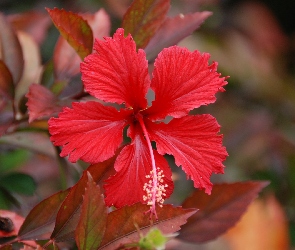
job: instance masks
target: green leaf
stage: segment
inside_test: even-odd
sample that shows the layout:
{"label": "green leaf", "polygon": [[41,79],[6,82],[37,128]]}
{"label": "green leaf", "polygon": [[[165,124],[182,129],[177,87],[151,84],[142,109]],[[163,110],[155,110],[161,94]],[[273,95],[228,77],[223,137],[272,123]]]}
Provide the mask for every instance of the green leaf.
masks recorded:
{"label": "green leaf", "polygon": [[152,228],[143,238],[142,236],[139,242],[139,247],[142,249],[150,250],[157,249],[164,249],[165,245],[168,240],[168,238],[163,235],[161,231],[157,228]]}
{"label": "green leaf", "polygon": [[48,233],[52,232],[54,224],[53,223],[55,220],[58,211],[63,201],[68,194],[70,190],[68,188],[67,190],[58,192],[46,199],[42,201],[33,208],[30,212],[26,218],[19,231],[18,236],[19,240],[29,240],[44,239],[48,239],[49,235]]}
{"label": "green leaf", "polygon": [[13,192],[26,195],[33,195],[36,189],[36,184],[33,178],[30,176],[26,174],[18,173],[10,173],[6,175],[1,177],[0,181],[0,185],[4,188],[11,192]]}
{"label": "green leaf", "polygon": [[10,71],[6,65],[1,59],[0,61],[0,94],[2,94],[12,100],[14,97],[14,88],[13,79]]}
{"label": "green leaf", "polygon": [[93,180],[89,172],[87,172],[88,178],[88,182],[85,191],[83,202],[81,209],[81,214],[79,222],[75,232],[75,237],[77,245],[79,250],[97,249],[101,242],[105,231],[107,218],[107,209],[104,202],[104,198],[99,188]]}
{"label": "green leaf", "polygon": [[91,27],[88,24],[86,20],[85,20],[79,15],[69,11],[69,12],[62,9],[60,10],[56,8],[52,9],[46,8],[54,24],[61,34],[76,51],[82,59],[92,52],[93,42],[93,35]]}
{"label": "green leaf", "polygon": [[20,43],[10,24],[6,19],[4,15],[0,13],[0,39],[2,59],[11,73],[13,80],[14,85],[16,85],[19,81],[21,77],[23,72],[24,62],[22,50]]}
{"label": "green leaf", "polygon": [[189,219],[186,225],[184,225],[178,238],[182,240],[194,243],[200,243],[215,239],[235,224],[246,210],[249,204],[256,198],[258,194],[269,182],[260,182],[251,181],[247,182],[240,182],[228,184],[214,184],[211,195],[207,195],[202,190],[197,190],[188,198],[184,201],[183,206],[185,208],[191,208],[196,207],[200,209],[200,211]]}
{"label": "green leaf", "polygon": [[51,239],[53,239],[57,242],[64,241],[68,239],[72,239],[75,235],[75,230],[79,221],[79,218],[81,210],[81,206],[83,201],[83,197],[88,180],[87,171],[91,174],[94,181],[99,183],[103,181],[110,173],[114,174],[113,166],[117,155],[108,160],[101,163],[95,164],[89,167],[84,171],[82,176],[78,182],[71,189],[69,194],[62,204],[57,216],[54,231],[52,232]]}
{"label": "green leaf", "polygon": [[[108,216],[107,221],[107,225],[105,233],[103,240],[99,249],[109,250],[116,249],[122,245],[133,243],[138,243],[140,239],[140,236],[136,228],[137,226],[141,233],[145,235],[150,231],[151,227],[151,222],[148,214],[146,214],[150,207],[144,204],[137,203],[131,206],[126,206],[112,212]],[[156,211],[157,209],[158,220],[153,222],[153,226],[155,226],[164,234],[171,234],[179,230],[180,230],[180,226],[186,223],[187,218],[194,214],[198,209],[184,209],[180,207],[174,207],[171,205],[164,205],[161,209],[158,205]]]}
{"label": "green leaf", "polygon": [[2,174],[7,171],[10,171],[17,168],[24,162],[28,159],[29,155],[28,150],[18,149],[8,152],[3,153],[1,154],[0,152],[0,163],[1,161],[0,169],[0,173]]}
{"label": "green leaf", "polygon": [[0,209],[11,209],[9,208],[13,205],[19,207],[20,207],[20,205],[19,203],[11,193],[5,189],[1,187],[0,188]]}
{"label": "green leaf", "polygon": [[137,48],[145,48],[148,43],[163,22],[169,9],[170,5],[170,0],[135,0],[132,4],[128,9],[124,16],[122,26],[125,31],[125,35],[131,34],[135,42],[136,42]]}

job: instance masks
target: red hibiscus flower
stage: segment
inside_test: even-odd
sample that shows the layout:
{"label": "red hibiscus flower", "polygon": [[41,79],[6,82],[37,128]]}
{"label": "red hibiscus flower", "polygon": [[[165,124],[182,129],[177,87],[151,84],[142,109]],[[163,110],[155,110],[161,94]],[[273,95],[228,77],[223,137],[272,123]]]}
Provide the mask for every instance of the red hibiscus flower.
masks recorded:
{"label": "red hibiscus flower", "polygon": [[[123,129],[128,126],[127,134],[131,139],[131,143],[123,148],[116,160],[114,167],[117,173],[108,179],[104,185],[107,205],[119,207],[132,204],[139,201],[151,205],[151,212],[155,214],[155,203],[162,204],[164,200],[169,197],[173,190],[173,183],[171,177],[171,171],[163,155],[168,154],[173,155],[178,166],[182,166],[188,178],[192,179],[196,188],[205,189],[206,193],[210,194],[212,187],[210,177],[212,173],[223,173],[224,167],[222,163],[227,155],[226,149],[222,146],[222,135],[218,135],[219,125],[211,115],[188,115],[189,111],[200,106],[215,102],[215,94],[219,91],[224,91],[223,87],[227,82],[216,72],[218,63],[208,64],[210,55],[206,53],[202,54],[198,51],[191,52],[184,48],[174,46],[163,50],[156,59],[151,80],[148,73],[148,63],[143,49],[136,50],[136,46],[131,36],[124,37],[124,29],[118,29],[112,38],[108,37],[103,41],[96,40],[94,47],[95,52],[85,58],[81,66],[82,78],[86,91],[95,97],[106,102],[124,104],[125,107],[119,110],[110,106],[105,106],[99,102],[91,101],[83,103],[73,103],[71,108],[66,108],[60,113],[58,118],[50,118],[49,123],[49,130],[51,134],[51,139],[56,146],[63,146],[61,156],[69,156],[69,161],[74,162],[80,159],[90,163],[102,162],[113,156],[123,141]],[[146,98],[149,88],[154,91],[155,99],[150,107]],[[168,124],[162,121],[168,116],[174,117]],[[152,148],[151,140],[156,142],[156,150]]]}

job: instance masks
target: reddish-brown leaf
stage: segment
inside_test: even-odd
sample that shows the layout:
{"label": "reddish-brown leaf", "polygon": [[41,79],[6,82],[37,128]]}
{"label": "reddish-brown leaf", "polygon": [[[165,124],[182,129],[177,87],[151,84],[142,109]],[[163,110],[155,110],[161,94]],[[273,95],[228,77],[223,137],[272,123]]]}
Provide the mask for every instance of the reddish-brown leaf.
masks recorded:
{"label": "reddish-brown leaf", "polygon": [[[76,75],[80,73],[80,64],[82,60],[76,52],[67,42],[63,37],[60,37],[57,42],[54,51],[53,57],[54,65],[54,69],[55,79],[58,81],[67,81]],[[81,16],[86,19],[92,29],[93,37],[97,39],[101,39],[106,36],[109,36],[110,30],[110,20],[108,15],[102,8],[100,10],[93,14],[88,13]]]}
{"label": "reddish-brown leaf", "polygon": [[69,188],[68,190],[62,191],[59,192],[42,201],[32,209],[26,218],[19,231],[18,236],[19,240],[31,240],[42,239],[43,235],[45,239],[49,239],[49,234],[52,230],[54,225],[53,223],[55,219],[61,204],[69,192]]}
{"label": "reddish-brown leaf", "polygon": [[17,37],[11,26],[6,20],[5,16],[4,15],[0,13],[0,37],[1,51],[2,59],[8,68],[11,73],[13,79],[13,83],[16,85],[20,79],[22,75],[24,64],[22,51],[21,46]]}
{"label": "reddish-brown leaf", "polygon": [[13,250],[12,245],[7,245],[1,246],[0,244],[0,249],[3,250],[12,250],[12,248]]}
{"label": "reddish-brown leaf", "polygon": [[51,116],[52,114],[60,112],[63,106],[59,105],[57,97],[49,90],[43,86],[38,84],[32,84],[29,89],[29,91],[26,96],[28,99],[27,105],[29,112],[29,123],[30,123],[36,119],[43,118],[47,116]]}
{"label": "reddish-brown leaf", "polygon": [[34,38],[34,39],[39,45],[42,43],[46,36],[48,27],[50,26],[51,22],[49,17],[46,13],[38,11],[32,10],[30,10],[30,11],[22,13],[12,14],[7,17],[10,22],[15,30],[20,30],[25,32]]}
{"label": "reddish-brown leaf", "polygon": [[88,171],[92,176],[94,181],[99,183],[107,177],[110,173],[113,173],[113,166],[116,156],[115,156],[110,159],[101,163],[96,164],[92,165],[86,169],[77,184],[72,187],[69,194],[62,204],[57,216],[54,230],[50,238],[57,242],[66,240],[74,237],[76,227],[78,223],[80,214],[80,210],[83,199],[83,197],[88,180],[87,173]]}
{"label": "reddish-brown leaf", "polygon": [[194,31],[200,27],[200,25],[213,13],[206,11],[201,12],[197,12],[184,15],[181,14],[173,18],[167,17],[164,22],[150,41],[145,49],[147,56],[147,60],[153,60],[159,53],[161,51],[165,48],[175,45],[183,39],[188,36]]}
{"label": "reddish-brown leaf", "polygon": [[1,60],[0,61],[0,96],[2,95],[8,97],[6,98],[13,99],[14,97],[14,88],[13,79],[11,74],[8,68],[5,63]]}
{"label": "reddish-brown leaf", "polygon": [[75,237],[78,249],[82,250],[93,249],[97,249],[101,242],[106,228],[107,216],[107,209],[104,202],[104,198],[99,188],[93,180],[89,172],[87,172],[88,178],[88,182],[85,191],[83,202],[81,209],[81,214],[79,222],[75,232]]}
{"label": "reddish-brown leaf", "polygon": [[28,108],[29,112],[29,123],[37,119],[48,118],[61,111],[62,111],[63,107],[71,107],[72,101],[74,100],[67,98],[69,99],[61,99],[63,100],[58,99],[56,95],[44,86],[37,84],[31,84],[29,91],[25,96],[29,99],[28,100],[26,104]]}
{"label": "reddish-brown leaf", "polygon": [[[34,131],[18,131],[20,132],[16,132],[5,135],[1,137],[0,138],[0,143],[3,143],[27,149],[36,152],[47,155],[51,157],[55,157],[56,153],[54,147],[50,141],[47,133],[38,132]],[[0,133],[1,131],[1,124],[0,126]],[[1,118],[0,116],[0,122],[1,120],[2,116]],[[14,121],[10,121],[11,123]]]}
{"label": "reddish-brown leaf", "polygon": [[136,42],[137,48],[144,48],[148,43],[163,22],[169,9],[170,5],[170,0],[135,0],[132,4],[128,9],[124,16],[122,26],[125,31],[125,35],[131,34],[135,42]]}
{"label": "reddish-brown leaf", "polygon": [[246,210],[248,206],[258,194],[269,182],[258,182],[250,181],[248,182],[241,182],[229,184],[218,184],[214,185],[211,195],[208,196],[199,190],[195,191],[192,196],[186,199],[183,204],[183,208],[196,208],[200,209],[198,213],[193,216],[189,219],[187,224],[183,226],[178,238],[185,241],[196,243],[202,243],[213,239],[219,236],[235,224]]}
{"label": "reddish-brown leaf", "polygon": [[[137,230],[135,225],[137,225],[141,232],[144,235],[150,230],[151,222],[148,214],[144,213],[149,210],[149,206],[139,203],[137,203],[131,206],[126,206],[112,212],[108,215],[107,222],[107,226],[103,240],[99,249],[109,250],[116,249],[120,246],[126,244],[139,241],[139,234]],[[188,217],[194,214],[198,210],[194,209],[184,209],[180,207],[174,207],[171,205],[164,205],[162,208],[158,207],[157,208],[158,221],[153,222],[153,226],[157,227],[164,234],[171,234],[179,230],[180,230],[180,226],[186,223]]]}
{"label": "reddish-brown leaf", "polygon": [[82,60],[89,54],[91,53],[93,44],[93,36],[91,28],[87,22],[87,21],[83,19],[80,15],[70,12],[64,10],[60,10],[56,8],[52,9],[46,8],[54,24],[61,34],[76,51],[78,53]]}

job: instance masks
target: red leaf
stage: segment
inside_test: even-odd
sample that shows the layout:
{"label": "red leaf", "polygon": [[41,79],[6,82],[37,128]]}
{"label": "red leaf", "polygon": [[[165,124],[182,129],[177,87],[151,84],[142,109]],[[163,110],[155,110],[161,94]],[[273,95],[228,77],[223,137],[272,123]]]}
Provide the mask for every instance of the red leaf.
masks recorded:
{"label": "red leaf", "polygon": [[0,238],[4,237],[8,237],[15,236],[17,235],[20,228],[24,220],[25,219],[14,212],[9,211],[5,210],[0,210]]}
{"label": "red leaf", "polygon": [[56,8],[52,9],[46,8],[54,24],[61,34],[69,43],[76,51],[82,59],[91,53],[93,44],[93,36],[92,31],[90,27],[86,21],[79,15],[72,12],[68,12],[64,10],[60,10]]}
{"label": "red leaf", "polygon": [[[104,185],[106,197],[105,201],[108,206],[114,206],[118,208],[140,202],[145,203],[142,196],[147,195],[143,188],[145,183],[149,181],[146,177],[152,169],[151,156],[145,139],[141,133],[140,127],[134,128],[131,126],[130,128],[134,134],[132,137],[132,144],[124,147],[115,162],[116,175],[113,176],[106,180],[106,184]],[[165,177],[163,180],[163,184],[167,184],[169,188],[166,188],[166,199],[170,196],[173,191],[172,173],[166,160],[154,150],[154,154],[156,166],[162,170]]]}
{"label": "red leaf", "polygon": [[202,105],[206,105],[215,102],[216,99],[215,94],[219,91],[224,91],[223,86],[227,84],[224,77],[220,79],[220,75],[217,71],[217,63],[213,63],[212,65],[208,65],[208,62],[210,55],[207,53],[202,54],[198,51],[190,52],[188,49],[175,46],[162,50],[155,62],[155,68],[153,72],[153,76],[151,86],[155,93],[155,99],[152,103],[152,106],[146,111],[148,114],[150,119],[156,120],[163,119],[169,115],[178,118],[188,114],[189,111]]}
{"label": "red leaf", "polygon": [[[137,224],[142,234],[146,234],[150,229],[151,222],[148,217],[145,213],[149,208],[149,206],[138,203],[131,206],[126,206],[113,212],[109,213],[107,220],[107,226],[103,240],[99,249],[107,249],[112,250],[117,248],[122,245],[139,241],[139,234],[136,229],[135,225]],[[184,209],[180,207],[174,207],[170,205],[165,205],[161,208],[157,207],[158,221],[153,222],[153,226],[157,227],[164,234],[171,234],[179,230],[180,230],[180,226],[186,223],[187,218],[194,214],[198,210],[194,209]]]}
{"label": "red leaf", "polygon": [[12,100],[14,97],[14,88],[13,79],[11,74],[8,68],[2,60],[0,60],[0,96],[2,95]]}
{"label": "red leaf", "polygon": [[54,225],[52,224],[55,220],[58,211],[63,201],[69,192],[69,188],[68,190],[62,191],[59,192],[42,201],[32,209],[26,218],[19,231],[18,236],[19,240],[28,240],[45,239],[49,239],[49,234],[52,230]]}
{"label": "red leaf", "polygon": [[95,163],[103,161],[111,157],[115,154],[115,150],[119,147],[123,140],[123,129],[127,122],[125,118],[129,111],[122,110],[119,112],[113,107],[108,107],[94,101],[90,101],[85,103],[72,103],[73,109],[66,108],[59,114],[59,118],[51,118],[48,123],[49,125],[49,131],[52,135],[50,139],[57,146],[63,146],[61,157],[69,155],[69,159],[71,162],[75,162],[80,158],[86,162]]}
{"label": "red leaf", "polygon": [[72,187],[69,194],[62,204],[57,216],[54,230],[50,238],[55,240],[56,242],[65,240],[70,238],[74,238],[75,230],[78,223],[80,213],[80,209],[83,199],[83,194],[85,193],[85,189],[88,180],[87,173],[88,172],[91,174],[95,182],[101,183],[110,173],[113,169],[113,165],[117,155],[108,160],[104,162],[92,165],[86,169],[77,184]]}
{"label": "red leaf", "polygon": [[192,196],[185,200],[183,204],[183,208],[189,208],[196,207],[200,209],[198,213],[191,217],[186,225],[184,225],[178,237],[179,239],[195,243],[202,243],[214,239],[225,232],[237,222],[246,210],[248,206],[257,196],[261,189],[268,185],[268,182],[258,182],[250,181],[250,182],[226,184],[215,184],[210,196],[204,194],[203,192],[195,191]]}
{"label": "red leaf", "polygon": [[186,117],[172,119],[168,124],[162,123],[155,123],[149,122],[147,126],[151,139],[155,141],[157,145],[157,149],[160,154],[171,154],[174,156],[176,165],[181,166],[187,175],[187,177],[192,179],[196,188],[205,189],[205,193],[211,194],[212,184],[210,181],[210,177],[212,173],[223,173],[224,167],[222,163],[225,159],[227,155],[226,149],[222,145],[222,136],[217,134],[219,131],[219,126],[214,117],[210,115],[198,115],[196,116],[184,116]]}
{"label": "red leaf", "polygon": [[11,73],[13,80],[14,84],[16,85],[19,81],[22,75],[24,64],[22,51],[21,46],[18,39],[11,26],[6,20],[5,16],[2,14],[0,14],[0,35],[1,49],[2,55],[1,55],[4,62]]}
{"label": "red leaf", "polygon": [[[55,76],[56,80],[61,81],[68,80],[79,73],[80,73],[80,64],[82,60],[76,52],[66,41],[63,37],[60,37],[56,44],[53,56],[54,64],[54,68]],[[110,30],[110,22],[109,17],[106,12],[102,9],[93,14],[85,14],[81,16],[86,19],[91,27],[93,32],[93,36],[97,39],[101,39],[106,36],[109,36]]]}
{"label": "red leaf", "polygon": [[87,171],[88,176],[88,180],[85,192],[82,206],[80,219],[77,227],[75,231],[75,237],[78,249],[97,249],[101,242],[106,228],[107,216],[107,209],[104,203],[104,198],[100,190],[99,186],[96,185],[91,176]]}
{"label": "red leaf", "polygon": [[207,11],[197,12],[184,15],[182,14],[172,18],[168,17],[167,18],[150,41],[145,50],[149,61],[154,59],[163,49],[175,45],[179,42],[184,38],[188,36],[200,26],[212,13]]}
{"label": "red leaf", "polygon": [[125,31],[125,35],[131,34],[136,42],[137,48],[144,48],[148,43],[163,22],[169,9],[170,5],[170,0],[135,0],[132,4],[128,9],[124,16],[122,26]]}
{"label": "red leaf", "polygon": [[125,103],[126,107],[131,107],[136,111],[146,108],[147,104],[146,95],[149,87],[150,81],[148,73],[148,64],[143,50],[136,51],[135,44],[131,36],[124,38],[124,29],[118,29],[112,38],[105,38],[105,41],[96,40],[94,47],[95,52],[87,57],[81,65],[82,78],[86,91],[95,97],[106,102],[113,102],[120,104]]}
{"label": "red leaf", "polygon": [[29,123],[35,120],[36,119],[38,119],[50,116],[61,111],[63,107],[59,105],[57,97],[49,90],[43,86],[38,84],[32,84],[29,89],[29,92],[25,95],[28,99],[28,101],[26,105],[28,106],[29,114]]}

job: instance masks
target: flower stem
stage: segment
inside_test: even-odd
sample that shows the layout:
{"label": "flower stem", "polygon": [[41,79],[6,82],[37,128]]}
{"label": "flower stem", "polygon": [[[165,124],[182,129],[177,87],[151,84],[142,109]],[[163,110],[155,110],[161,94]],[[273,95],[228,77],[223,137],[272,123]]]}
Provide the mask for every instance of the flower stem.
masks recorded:
{"label": "flower stem", "polygon": [[158,175],[156,166],[155,161],[153,150],[152,148],[150,139],[143,120],[141,115],[137,115],[139,116],[137,118],[139,122],[146,140],[148,145],[149,152],[150,152],[152,167],[152,194],[151,201],[152,201],[150,210],[147,211],[147,213],[150,212],[152,218],[152,215],[155,215],[156,219],[158,219],[156,211],[156,204],[157,196],[156,198],[158,186]]}

